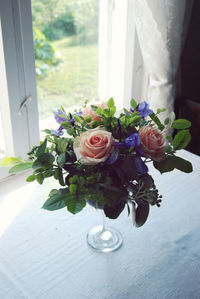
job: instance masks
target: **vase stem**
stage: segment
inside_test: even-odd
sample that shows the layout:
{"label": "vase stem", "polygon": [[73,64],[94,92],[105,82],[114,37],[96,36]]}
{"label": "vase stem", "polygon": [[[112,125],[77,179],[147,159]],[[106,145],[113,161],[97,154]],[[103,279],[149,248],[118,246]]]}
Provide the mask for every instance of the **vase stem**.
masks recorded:
{"label": "vase stem", "polygon": [[102,225],[101,225],[94,227],[88,232],[87,237],[87,241],[89,245],[90,246],[94,249],[101,252],[109,252],[114,251],[121,247],[122,243],[122,238],[120,232],[119,232],[113,228],[109,227],[107,227],[106,222],[106,217],[103,211],[102,210],[103,214]]}
{"label": "vase stem", "polygon": [[103,219],[102,224],[102,234],[106,229],[106,217],[104,213],[104,211],[102,211],[102,215]]}

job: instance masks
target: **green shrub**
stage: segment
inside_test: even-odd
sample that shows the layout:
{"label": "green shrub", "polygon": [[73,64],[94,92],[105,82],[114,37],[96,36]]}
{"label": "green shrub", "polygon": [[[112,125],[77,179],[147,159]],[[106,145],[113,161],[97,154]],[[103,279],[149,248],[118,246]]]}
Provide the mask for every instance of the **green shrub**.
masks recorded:
{"label": "green shrub", "polygon": [[70,36],[76,33],[76,27],[74,21],[74,17],[71,11],[66,11],[65,13],[58,15],[55,19],[52,24],[46,23],[44,27],[43,32],[48,39],[51,40],[57,40],[67,36]]}
{"label": "green shrub", "polygon": [[59,63],[59,61],[56,57],[56,53],[55,49],[51,43],[47,40],[45,36],[39,29],[35,28],[33,29],[34,45],[35,62],[36,68],[36,74],[38,78],[42,78],[46,76],[48,72],[51,68]]}

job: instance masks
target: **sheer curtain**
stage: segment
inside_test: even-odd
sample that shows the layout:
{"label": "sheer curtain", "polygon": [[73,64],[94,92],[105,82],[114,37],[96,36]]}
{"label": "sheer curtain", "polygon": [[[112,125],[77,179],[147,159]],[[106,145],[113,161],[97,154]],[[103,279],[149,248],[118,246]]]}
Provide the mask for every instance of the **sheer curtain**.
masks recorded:
{"label": "sheer curtain", "polygon": [[156,110],[158,108],[167,108],[167,114],[173,110],[175,91],[176,76],[179,64],[181,52],[190,16],[193,0],[188,1],[184,0],[135,0],[134,4],[135,20],[136,28],[144,62],[149,76],[148,95],[148,100],[152,109]]}

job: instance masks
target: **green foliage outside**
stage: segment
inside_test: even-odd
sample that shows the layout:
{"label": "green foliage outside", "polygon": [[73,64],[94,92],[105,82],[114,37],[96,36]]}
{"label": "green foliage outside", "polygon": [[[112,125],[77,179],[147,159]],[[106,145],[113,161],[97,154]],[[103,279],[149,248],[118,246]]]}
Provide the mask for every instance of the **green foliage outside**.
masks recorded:
{"label": "green foliage outside", "polygon": [[97,41],[98,26],[98,0],[42,0],[44,1],[36,0],[32,0],[33,25],[45,34],[46,38],[50,40],[57,40],[63,37],[75,34],[75,33],[81,36],[82,42],[87,43],[92,43]]}
{"label": "green foliage outside", "polygon": [[33,28],[34,48],[35,59],[36,73],[37,77],[40,78],[46,77],[48,71],[52,69],[53,67],[59,63],[59,61],[56,57],[55,52],[55,48],[52,43],[51,43],[47,40],[45,36],[39,29],[35,28]]}
{"label": "green foliage outside", "polygon": [[52,109],[62,105],[65,107],[71,107],[75,105],[82,104],[84,99],[94,99],[97,95],[97,54],[97,44],[91,44],[86,46],[80,45],[68,46],[74,43],[73,37],[67,37],[53,43],[56,49],[59,49],[61,62],[44,78],[42,80],[38,80],[37,85],[40,113],[43,117],[52,112]]}
{"label": "green foliage outside", "polygon": [[72,0],[32,0],[32,8],[34,35],[35,58],[39,106],[40,116],[44,117],[50,113],[52,109],[61,105],[68,106],[73,106],[81,103],[85,98],[94,99],[97,95],[97,59],[98,19],[98,0],[84,0],[86,1]]}

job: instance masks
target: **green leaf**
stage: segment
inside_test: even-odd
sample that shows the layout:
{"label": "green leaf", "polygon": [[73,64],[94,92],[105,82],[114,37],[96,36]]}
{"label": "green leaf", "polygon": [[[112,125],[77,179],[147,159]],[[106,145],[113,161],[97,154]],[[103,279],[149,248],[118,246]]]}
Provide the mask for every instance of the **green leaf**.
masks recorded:
{"label": "green leaf", "polygon": [[113,98],[110,98],[107,103],[108,108],[114,107],[114,102]]}
{"label": "green leaf", "polygon": [[169,120],[170,122],[169,117],[167,117],[164,121],[165,126],[166,125],[169,124]]}
{"label": "green leaf", "polygon": [[79,212],[86,206],[86,202],[85,199],[77,199],[75,195],[73,194],[68,194],[68,197],[65,202],[67,207],[68,211],[74,214],[78,213]]}
{"label": "green leaf", "polygon": [[65,153],[61,153],[57,158],[57,162],[58,166],[62,168],[63,167],[65,163],[66,155]]}
{"label": "green leaf", "polygon": [[68,134],[72,136],[74,135],[74,130],[72,128],[68,128],[67,131]]}
{"label": "green leaf", "polygon": [[159,107],[156,112],[156,114],[161,114],[159,113],[163,112],[167,110],[165,108],[161,109]]}
{"label": "green leaf", "polygon": [[66,150],[68,144],[68,140],[64,138],[60,138],[62,139],[58,139],[57,145],[57,149],[60,153],[64,153]]}
{"label": "green leaf", "polygon": [[149,115],[150,117],[158,127],[158,129],[162,131],[165,127],[164,126],[160,121],[158,117],[157,117],[155,113],[153,113]]}
{"label": "green leaf", "polygon": [[174,112],[172,110],[171,114],[171,118],[170,116],[172,123],[173,123],[176,118],[176,116]]}
{"label": "green leaf", "polygon": [[113,116],[114,115],[116,111],[116,107],[111,107],[110,110],[110,114]]}
{"label": "green leaf", "polygon": [[36,159],[33,163],[32,168],[35,169],[41,168],[46,169],[50,168],[51,166],[52,168],[52,165],[55,159],[53,155],[49,153],[44,153],[37,158],[39,159]]}
{"label": "green leaf", "polygon": [[170,171],[174,170],[175,167],[174,162],[173,156],[170,156],[168,157],[164,160],[160,162],[158,162],[154,161],[153,164],[156,169],[160,171],[161,174],[166,172],[170,172]]}
{"label": "green leaf", "polygon": [[126,116],[124,115],[120,117],[120,121],[121,125],[126,123]]}
{"label": "green leaf", "polygon": [[54,189],[54,191],[53,191],[52,189],[53,192],[49,194],[53,195],[48,199],[47,200],[42,207],[44,209],[51,211],[57,210],[65,207],[66,205],[65,206],[65,202],[67,195],[67,193],[62,193],[60,192],[56,194]]}
{"label": "green leaf", "polygon": [[36,176],[35,175],[31,175],[27,177],[26,180],[28,182],[33,182],[36,178]]}
{"label": "green leaf", "polygon": [[135,110],[135,109],[137,106],[137,105],[136,101],[132,98],[130,103],[132,108]]}
{"label": "green leaf", "polygon": [[60,109],[61,111],[65,112],[65,110],[63,106],[61,104]]}
{"label": "green leaf", "polygon": [[74,118],[76,122],[81,123],[82,123],[82,120],[79,116],[75,115]]}
{"label": "green leaf", "polygon": [[190,162],[179,157],[174,155],[175,156],[171,156],[167,157],[164,161],[159,162],[155,162],[153,163],[155,168],[159,170],[161,174],[167,172],[169,172],[175,169],[175,168],[183,172],[189,173],[193,171],[192,165]]}
{"label": "green leaf", "polygon": [[141,227],[146,221],[148,217],[149,213],[149,203],[145,201],[141,200],[138,200],[137,203],[136,213],[135,217],[136,227]]}
{"label": "green leaf", "polygon": [[96,114],[101,115],[103,113],[104,109],[102,107],[98,107],[96,110]]}
{"label": "green leaf", "polygon": [[49,195],[47,196],[52,197],[56,195],[60,192],[60,190],[54,189],[52,189],[49,193]]}
{"label": "green leaf", "polygon": [[67,128],[71,127],[71,123],[70,125],[69,121],[63,121],[61,124],[63,128],[67,129]]}
{"label": "green leaf", "polygon": [[45,152],[47,144],[47,139],[46,137],[43,143],[41,143],[41,144],[38,148],[35,154],[35,155],[37,158],[43,154]]}
{"label": "green leaf", "polygon": [[98,106],[92,105],[91,104],[91,107],[95,112],[98,108]]}
{"label": "green leaf", "polygon": [[104,212],[106,216],[107,217],[111,219],[115,219],[118,218],[118,217],[123,210],[125,206],[125,202],[121,201],[119,202],[118,202],[113,206],[109,206],[105,205],[104,208]]}
{"label": "green leaf", "polygon": [[36,176],[36,179],[39,184],[42,184],[44,180],[44,177],[42,173],[38,173]]}
{"label": "green leaf", "polygon": [[51,130],[49,129],[45,129],[41,131],[44,132],[47,134],[51,134]]}
{"label": "green leaf", "polygon": [[191,122],[185,119],[178,119],[174,121],[171,127],[177,129],[187,129],[191,127]]}
{"label": "green leaf", "polygon": [[134,126],[140,123],[141,119],[142,119],[140,115],[137,115],[132,118],[131,119],[131,125],[135,125]]}
{"label": "green leaf", "polygon": [[17,164],[10,169],[9,172],[10,173],[16,173],[24,171],[32,167],[32,162],[23,162],[18,164]]}
{"label": "green leaf", "polygon": [[4,158],[2,161],[1,159],[0,166],[4,167],[8,167],[22,162],[20,159],[13,157],[6,157],[8,158]]}
{"label": "green leaf", "polygon": [[53,170],[51,169],[49,170],[47,170],[43,172],[44,177],[47,178],[53,176]]}
{"label": "green leaf", "polygon": [[191,140],[191,136],[189,130],[182,130],[178,132],[175,136],[172,142],[172,144],[174,148],[174,149],[178,150],[183,149],[188,145]]}
{"label": "green leaf", "polygon": [[77,189],[77,185],[75,184],[70,184],[70,193],[72,194],[76,194]]}
{"label": "green leaf", "polygon": [[63,177],[62,168],[59,167],[58,170],[58,179],[61,186],[65,186],[65,183]]}
{"label": "green leaf", "polygon": [[183,172],[187,173],[191,173],[193,170],[193,168],[191,162],[188,161],[182,158],[177,156],[173,156],[174,164],[175,164],[175,168]]}
{"label": "green leaf", "polygon": [[125,108],[123,109],[125,114],[129,114],[129,111]]}
{"label": "green leaf", "polygon": [[69,183],[71,184],[75,184],[73,183],[79,182],[79,178],[78,175],[73,175],[73,176],[69,178]]}
{"label": "green leaf", "polygon": [[57,181],[58,179],[58,168],[54,169],[54,177]]}
{"label": "green leaf", "polygon": [[92,121],[92,116],[91,115],[87,115],[85,118],[85,120],[88,124],[89,123]]}

